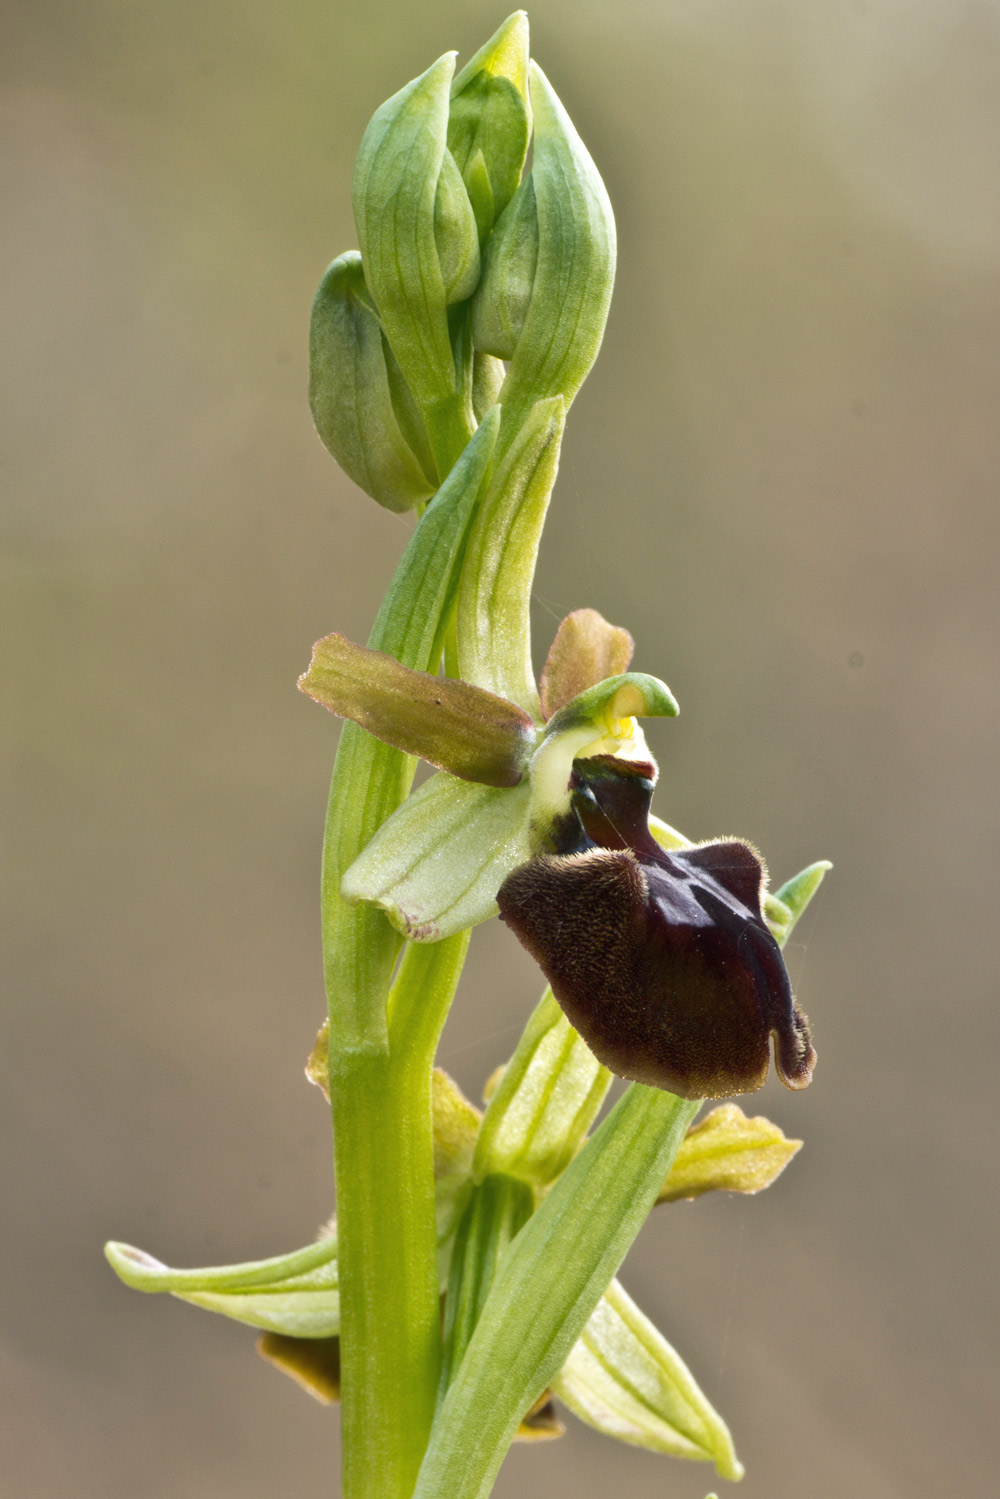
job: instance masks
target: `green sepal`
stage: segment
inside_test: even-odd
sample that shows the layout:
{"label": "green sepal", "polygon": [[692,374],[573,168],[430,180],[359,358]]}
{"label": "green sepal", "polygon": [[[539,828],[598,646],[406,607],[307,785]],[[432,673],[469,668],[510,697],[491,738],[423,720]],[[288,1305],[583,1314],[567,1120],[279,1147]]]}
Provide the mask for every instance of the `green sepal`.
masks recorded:
{"label": "green sepal", "polygon": [[773,1183],[802,1146],[802,1141],[786,1137],[778,1126],[762,1116],[748,1118],[736,1104],[726,1103],[716,1108],[690,1129],[676,1156],[670,1173],[657,1198],[658,1203],[692,1199],[716,1189],[754,1195]]}
{"label": "green sepal", "polygon": [[339,634],[332,634],[315,643],[310,668],[299,678],[299,689],[338,716],[350,719],[378,738],[460,778],[491,786],[515,786],[521,780],[534,746],[534,724],[529,716],[506,700],[464,681],[443,678],[404,666],[392,656],[354,644]]}
{"label": "green sepal", "polygon": [[511,700],[541,722],[541,710],[532,670],[530,638],[530,601],[538,547],[556,474],[565,419],[565,405],[560,397],[536,403],[509,447],[497,460],[468,542],[457,601],[458,666],[461,677]]}
{"label": "green sepal", "polygon": [[352,480],[377,502],[393,512],[406,511],[430,497],[437,485],[414,451],[401,428],[392,394],[381,325],[368,296],[360,254],[352,250],[337,258],[325,272],[314,299],[311,316],[309,401],[316,429],[325,446]]}
{"label": "green sepal", "polygon": [[549,989],[528,1021],[514,1054],[491,1095],[479,1129],[472,1172],[479,1181],[491,1173],[505,1173],[544,1188],[557,1178],[581,1147],[610,1087],[611,1073],[599,1063],[566,1018]]}
{"label": "green sepal", "polygon": [[561,393],[568,407],[583,383],[597,355],[602,340],[613,287],[616,253],[614,218],[607,192],[592,160],[563,107],[541,70],[532,62],[530,70],[530,89],[534,126],[531,180],[538,221],[538,252],[530,300],[512,356],[504,389],[505,421],[511,431],[517,430],[527,409],[538,400]]}
{"label": "green sepal", "polygon": [[481,239],[485,239],[517,188],[526,155],[532,123],[528,90],[528,22],[524,11],[513,14],[459,72],[452,83],[447,143],[465,180],[476,214]]}
{"label": "green sepal", "polygon": [[667,1341],[615,1280],[602,1298],[552,1385],[555,1394],[577,1417],[600,1432],[628,1443],[680,1458],[714,1462],[720,1477],[738,1481],[745,1472],[735,1453],[728,1428],[701,1391],[689,1370]]}
{"label": "green sepal", "polygon": [[654,1200],[698,1103],[681,1100],[660,1090],[633,1084],[547,1194],[503,1258],[459,1369],[436,1416],[413,1499],[485,1499],[521,1419],[556,1376],[611,1281]]}
{"label": "green sepal", "polygon": [[767,911],[768,918],[777,941],[783,946],[822,882],[826,874],[834,866],[828,861],[817,861],[804,869],[781,886],[774,894],[775,909]]}
{"label": "green sepal", "polygon": [[484,250],[481,279],[472,306],[472,334],[476,349],[504,360],[512,360],[523,330],[531,300],[539,253],[538,217],[533,179],[529,176],[520,186],[500,218]]}
{"label": "green sepal", "polygon": [[467,300],[475,291],[480,275],[479,236],[475,212],[461,174],[450,151],[445,148],[438,180],[434,217],[435,237],[447,305]]}
{"label": "green sepal", "polygon": [[105,1255],[118,1276],[131,1288],[147,1292],[167,1292],[192,1304],[257,1328],[299,1337],[322,1338],[339,1333],[340,1313],[336,1238],[331,1236],[287,1255],[230,1266],[176,1271],[131,1245],[114,1242],[105,1245]]}
{"label": "green sepal", "polygon": [[395,929],[414,942],[436,941],[487,919],[498,911],[494,896],[508,873],[529,858],[533,850],[529,830],[530,788],[526,782],[510,790],[475,785],[439,772],[418,789],[380,829],[348,869],[341,882],[341,893],[347,902],[365,901],[383,909]]}

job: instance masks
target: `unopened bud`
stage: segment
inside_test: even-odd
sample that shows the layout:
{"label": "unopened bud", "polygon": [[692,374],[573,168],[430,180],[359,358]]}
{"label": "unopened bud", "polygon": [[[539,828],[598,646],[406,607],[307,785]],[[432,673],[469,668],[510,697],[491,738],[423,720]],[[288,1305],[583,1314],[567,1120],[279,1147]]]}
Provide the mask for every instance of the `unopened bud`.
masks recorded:
{"label": "unopened bud", "polygon": [[[437,485],[418,458],[401,427],[390,383],[389,354],[367,290],[360,254],[350,251],[331,263],[314,298],[310,337],[310,404],[316,428],[325,446],[345,471],[366,493],[391,511],[403,512],[433,494]],[[410,415],[411,428],[420,420],[415,410]]]}
{"label": "unopened bud", "polygon": [[616,244],[613,214],[601,177],[564,108],[540,70],[531,63],[530,84],[534,123],[532,171],[501,218],[486,249],[486,264],[474,304],[473,325],[476,346],[511,361],[503,393],[504,422],[513,431],[532,403],[559,394],[569,405],[592,366],[602,340],[614,279]]}

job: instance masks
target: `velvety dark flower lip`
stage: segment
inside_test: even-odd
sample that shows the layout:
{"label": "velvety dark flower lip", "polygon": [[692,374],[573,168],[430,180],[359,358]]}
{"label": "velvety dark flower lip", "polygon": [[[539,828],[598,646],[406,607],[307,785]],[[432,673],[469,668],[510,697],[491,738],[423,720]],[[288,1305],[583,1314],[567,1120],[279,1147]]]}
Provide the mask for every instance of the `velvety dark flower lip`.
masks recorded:
{"label": "velvety dark flower lip", "polygon": [[807,1020],[794,999],[781,952],[762,915],[765,869],[749,843],[726,839],[668,853],[657,844],[647,825],[655,771],[653,765],[602,756],[575,762],[572,811],[555,830],[553,853],[540,854],[510,873],[497,895],[502,917],[540,965],[564,1011],[601,1062],[617,1074],[686,1097],[722,1097],[754,1091],[766,1080],[773,1034],[776,1070],[788,1088],[807,1087],[815,1062]]}

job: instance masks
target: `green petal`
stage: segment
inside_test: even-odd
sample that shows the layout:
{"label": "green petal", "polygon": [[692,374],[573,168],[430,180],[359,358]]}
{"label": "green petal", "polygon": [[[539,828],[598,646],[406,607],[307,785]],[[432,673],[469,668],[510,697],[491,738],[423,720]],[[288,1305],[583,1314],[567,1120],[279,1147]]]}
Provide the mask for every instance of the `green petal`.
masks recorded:
{"label": "green petal", "polygon": [[526,783],[509,790],[474,785],[438,772],[393,814],[346,872],[340,890],[348,902],[366,901],[382,908],[396,928],[413,941],[436,941],[496,915],[495,895],[508,872],[531,857],[529,828],[530,786]]}
{"label": "green petal", "polygon": [[585,689],[559,710],[549,722],[546,732],[547,736],[562,733],[582,725],[591,725],[612,733],[610,720],[638,717],[676,716],[679,712],[676,699],[663,681],[646,673],[626,672],[609,678]]}
{"label": "green petal", "polygon": [[554,1392],[579,1418],[596,1429],[625,1442],[681,1458],[713,1461],[721,1477],[739,1480],[744,1471],[735,1454],[728,1429],[699,1388],[685,1364],[616,1280],[612,1282],[552,1385]]}
{"label": "green petal", "polygon": [[549,989],[531,1017],[516,1050],[493,1092],[479,1130],[473,1169],[478,1180],[490,1173],[506,1173],[544,1187],[556,1179],[580,1148],[610,1086],[611,1073],[599,1063],[565,1017]]}
{"label": "green petal", "polygon": [[787,1138],[778,1126],[761,1116],[748,1118],[736,1104],[728,1103],[715,1109],[690,1130],[679,1150],[657,1202],[691,1199],[713,1190],[734,1191],[752,1195],[770,1186],[801,1147],[802,1141]]}
{"label": "green petal", "polygon": [[339,716],[352,720],[380,740],[443,769],[460,778],[492,786],[514,786],[520,781],[534,743],[534,726],[529,716],[506,700],[469,683],[410,669],[388,654],[357,645],[333,633],[314,644],[311,665],[299,680],[299,689]]}

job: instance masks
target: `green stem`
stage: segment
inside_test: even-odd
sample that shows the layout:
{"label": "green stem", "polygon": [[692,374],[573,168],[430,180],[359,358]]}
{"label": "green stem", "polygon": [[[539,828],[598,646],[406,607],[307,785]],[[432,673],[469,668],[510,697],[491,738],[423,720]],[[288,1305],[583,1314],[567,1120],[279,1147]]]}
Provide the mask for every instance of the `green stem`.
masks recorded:
{"label": "green stem", "polygon": [[[435,1259],[430,1077],[433,1052],[450,989],[439,974],[432,984],[417,959],[406,956],[392,997],[389,993],[392,970],[403,941],[380,912],[369,906],[350,907],[339,895],[344,871],[410,789],[415,762],[349,723],[343,729],[331,786],[324,842],[322,885],[323,950],[330,1019],[329,1071],[333,1114],[341,1291],[343,1483],[344,1499],[409,1499],[433,1408],[439,1364],[439,1292]],[[368,644],[419,670],[435,669],[453,605],[461,557],[488,466],[497,427],[497,415],[484,422],[418,523],[377,619]],[[457,949],[440,944],[446,974]],[[427,985],[432,996],[423,1010],[417,1001]]]}
{"label": "green stem", "polygon": [[349,1325],[351,1334],[342,1340],[344,1499],[408,1499],[415,1482],[433,1418],[441,1358],[441,1338],[434,1202],[431,1070],[437,1042],[464,961],[468,932],[432,946],[408,946],[389,996],[390,1044],[388,1053],[341,1053],[330,1071],[336,1146],[342,1328]]}

